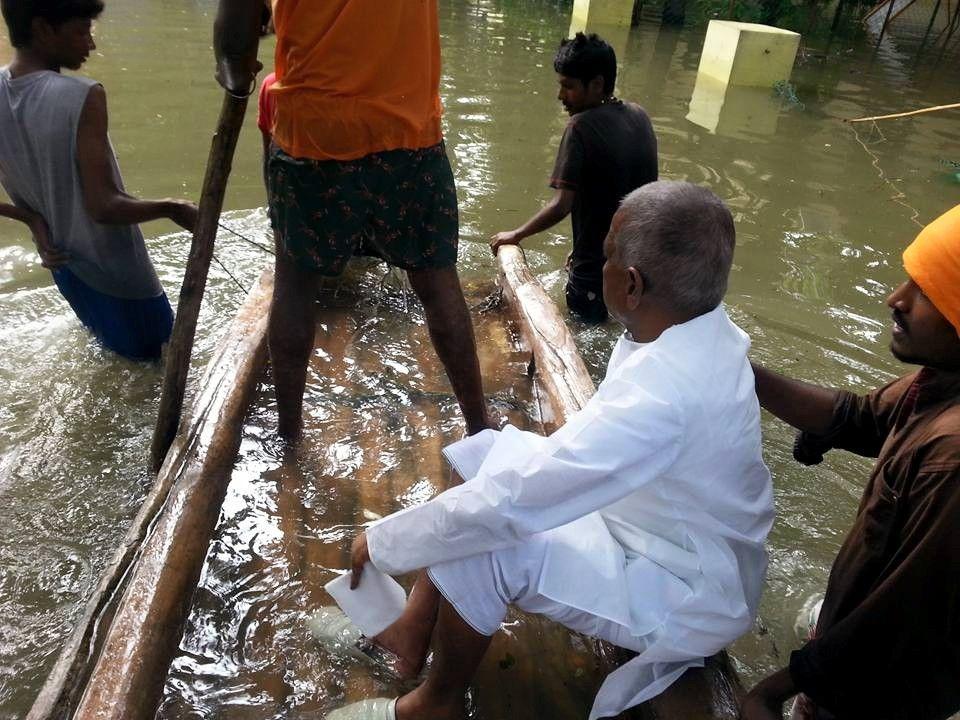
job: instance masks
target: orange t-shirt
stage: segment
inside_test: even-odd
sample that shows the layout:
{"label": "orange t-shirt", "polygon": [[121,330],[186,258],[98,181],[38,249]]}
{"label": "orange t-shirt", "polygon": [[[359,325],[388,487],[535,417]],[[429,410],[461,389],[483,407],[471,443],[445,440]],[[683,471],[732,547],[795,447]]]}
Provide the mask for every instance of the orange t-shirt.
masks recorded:
{"label": "orange t-shirt", "polygon": [[437,0],[274,0],[274,21],[277,33],[276,64],[277,82],[270,91],[275,101],[274,142],[289,155],[302,158],[348,160],[373,153],[400,148],[419,149],[441,142],[440,49]]}

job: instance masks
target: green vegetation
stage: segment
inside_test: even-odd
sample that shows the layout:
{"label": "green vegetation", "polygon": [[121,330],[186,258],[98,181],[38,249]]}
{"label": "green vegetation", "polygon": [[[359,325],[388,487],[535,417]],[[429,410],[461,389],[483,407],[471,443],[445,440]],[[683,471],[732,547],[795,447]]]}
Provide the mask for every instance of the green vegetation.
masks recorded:
{"label": "green vegetation", "polygon": [[783,100],[785,104],[793,106],[800,110],[806,109],[804,103],[800,101],[796,93],[796,89],[794,85],[788,81],[781,80],[774,83],[773,87],[773,91],[775,95]]}
{"label": "green vegetation", "polygon": [[731,19],[744,22],[753,22],[773,25],[804,33],[809,33],[828,28],[832,30],[855,23],[864,8],[872,4],[869,0],[731,0],[694,0],[694,21],[700,23],[713,19]]}

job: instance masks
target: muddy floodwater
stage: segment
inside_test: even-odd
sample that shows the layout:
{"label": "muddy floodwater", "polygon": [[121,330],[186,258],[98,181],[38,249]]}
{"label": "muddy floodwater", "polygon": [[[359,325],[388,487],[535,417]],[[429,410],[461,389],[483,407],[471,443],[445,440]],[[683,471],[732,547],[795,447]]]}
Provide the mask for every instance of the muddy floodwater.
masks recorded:
{"label": "muddy floodwater", "polygon": [[[805,379],[866,391],[905,370],[887,352],[890,321],[883,299],[902,278],[899,254],[921,224],[960,201],[960,125],[954,112],[857,127],[840,120],[956,102],[957,56],[917,55],[895,36],[876,48],[869,37],[808,37],[788,88],[734,92],[691,107],[704,28],[674,30],[646,22],[613,38],[621,60],[618,95],[645,105],[659,135],[661,177],[703,182],[728,202],[737,222],[738,246],[727,304],[732,317],[752,336],[755,360]],[[440,447],[463,433],[446,383],[429,348],[419,309],[382,267],[365,265],[352,271],[320,327],[308,392],[308,436],[299,456],[287,456],[273,438],[275,415],[269,384],[262,385],[248,420],[236,471],[181,647],[167,681],[162,718],[320,718],[327,707],[386,688],[360,668],[331,659],[304,637],[303,618],[325,600],[321,585],[346,563],[345,543],[363,519],[427,499],[449,481],[438,460]],[[92,343],[52,284],[21,226],[0,224],[0,719],[25,715],[91,589],[150,485],[145,459],[158,398],[160,369],[119,360]],[[550,194],[547,182],[566,118],[555,98],[552,54],[568,27],[571,1],[440,0],[444,57],[442,85],[447,145],[457,178],[462,226],[460,268],[473,304],[481,303],[496,272],[484,238],[522,223]],[[114,0],[96,28],[98,50],[84,71],[107,87],[113,140],[129,191],[142,196],[196,198],[220,102],[211,63],[212,0]],[[771,563],[757,627],[731,649],[746,684],[785,662],[797,639],[793,622],[806,600],[822,590],[833,558],[853,517],[870,462],[837,452],[816,468],[802,468],[791,461],[792,432],[765,416],[765,450],[776,488],[777,520],[770,538]],[[269,257],[257,131],[252,112],[237,152],[221,235],[200,323],[195,363],[202,363]],[[523,424],[537,413],[501,321],[488,315],[477,320],[488,390],[500,412]],[[476,718],[530,717],[535,691],[508,687],[511,668],[534,662],[503,644],[472,698]],[[552,296],[562,302],[562,267],[571,231],[566,224],[524,242],[527,259]],[[162,281],[175,301],[190,239],[166,223],[143,227]],[[586,654],[545,716],[582,719],[595,689]],[[598,379],[618,329],[611,324],[598,328],[574,327],[589,366]],[[483,710],[510,705],[516,715]],[[11,53],[0,39],[0,63]],[[269,67],[272,43],[261,54]]]}

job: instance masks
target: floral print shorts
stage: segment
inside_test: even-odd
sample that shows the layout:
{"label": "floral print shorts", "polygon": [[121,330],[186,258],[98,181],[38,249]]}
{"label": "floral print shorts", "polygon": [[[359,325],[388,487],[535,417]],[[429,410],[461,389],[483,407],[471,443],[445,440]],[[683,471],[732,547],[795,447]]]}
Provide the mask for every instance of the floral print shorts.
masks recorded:
{"label": "floral print shorts", "polygon": [[278,249],[302,267],[326,276],[339,276],[353,255],[374,256],[402,269],[411,270],[447,267],[456,264],[459,230],[456,188],[444,143],[415,150],[401,149],[375,153],[350,161],[317,160],[293,158],[274,145],[271,150],[268,165],[270,216],[277,239]]}

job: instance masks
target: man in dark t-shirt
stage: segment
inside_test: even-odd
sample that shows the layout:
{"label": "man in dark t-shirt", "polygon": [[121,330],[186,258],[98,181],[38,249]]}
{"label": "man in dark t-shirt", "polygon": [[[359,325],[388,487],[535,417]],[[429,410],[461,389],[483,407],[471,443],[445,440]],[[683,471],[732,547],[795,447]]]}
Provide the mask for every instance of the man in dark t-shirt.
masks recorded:
{"label": "man in dark t-shirt", "polygon": [[602,294],[603,243],[621,199],[631,191],[658,179],[657,139],[647,114],[640,106],[613,97],[616,75],[616,57],[612,47],[596,35],[578,33],[574,39],[563,40],[554,62],[559,84],[558,98],[571,117],[562,139],[550,184],[557,192],[552,200],[522,226],[514,230],[497,233],[490,239],[494,253],[502,245],[519,244],[522,239],[553,226],[572,212],[573,248],[568,260],[569,277],[566,288],[567,306],[573,314],[587,322],[601,322],[608,317]]}

